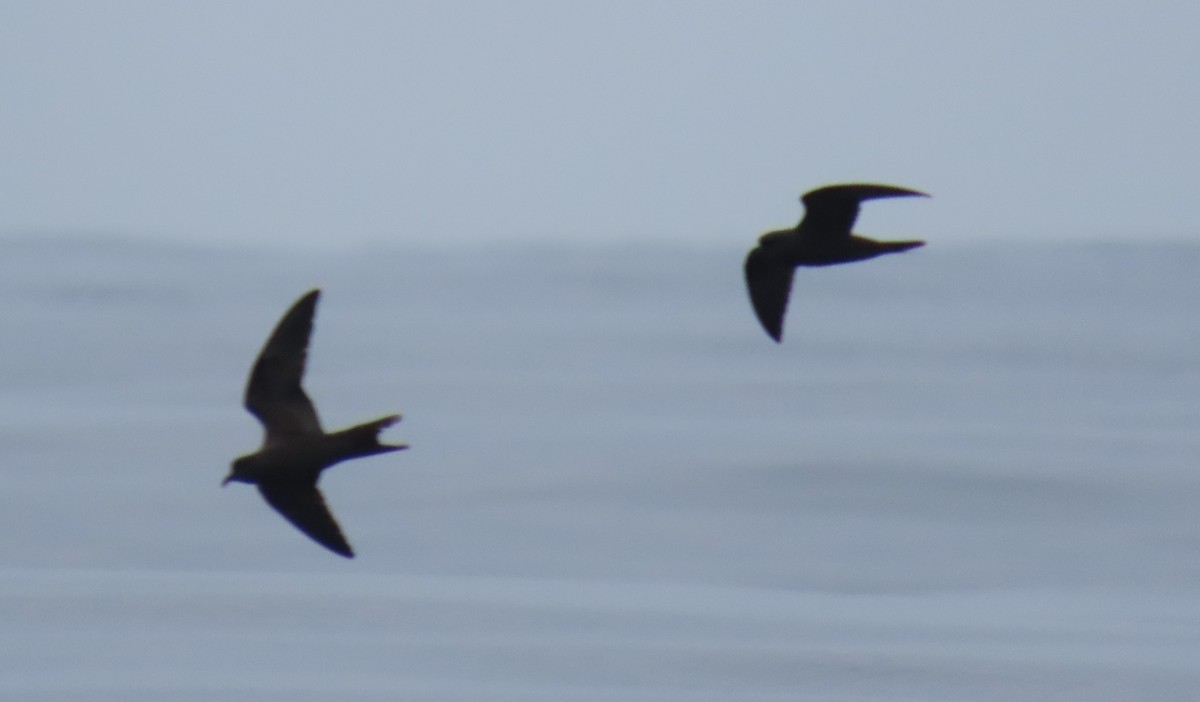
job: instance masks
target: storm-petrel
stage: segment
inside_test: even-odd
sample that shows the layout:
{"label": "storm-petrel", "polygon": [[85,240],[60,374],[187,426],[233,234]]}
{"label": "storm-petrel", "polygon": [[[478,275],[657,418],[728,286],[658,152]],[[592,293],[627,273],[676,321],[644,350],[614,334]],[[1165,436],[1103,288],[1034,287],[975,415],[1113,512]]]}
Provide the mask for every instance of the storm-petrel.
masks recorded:
{"label": "storm-petrel", "polygon": [[245,391],[244,407],[263,424],[265,431],[262,447],[255,453],[237,458],[222,485],[235,481],[256,484],[267,503],[295,526],[318,543],[340,555],[351,558],[354,554],[316,486],[322,470],[344,460],[405,449],[407,444],[388,445],[379,443],[378,435],[381,430],[398,422],[401,415],[393,415],[328,434],[321,428],[315,407],[301,386],[319,290],[312,290],[299,299],[281,319],[256,360]]}
{"label": "storm-petrel", "polygon": [[851,233],[861,202],[872,199],[911,196],[929,197],[925,193],[893,186],[873,184],[843,184],[824,187],[810,191],[800,198],[805,208],[805,215],[795,228],[769,232],[761,236],[757,247],[751,250],[745,261],[744,267],[750,298],[759,321],[770,336],[777,342],[781,342],[784,317],[795,268],[799,266],[825,266],[867,259],[889,253],[894,253],[925,245],[923,241],[877,241]]}

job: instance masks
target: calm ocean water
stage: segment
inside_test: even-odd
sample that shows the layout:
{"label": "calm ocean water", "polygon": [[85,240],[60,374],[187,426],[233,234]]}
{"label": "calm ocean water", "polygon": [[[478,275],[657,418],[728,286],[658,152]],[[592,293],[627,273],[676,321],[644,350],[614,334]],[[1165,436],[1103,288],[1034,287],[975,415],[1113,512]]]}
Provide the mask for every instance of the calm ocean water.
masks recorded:
{"label": "calm ocean water", "polygon": [[[0,699],[482,700],[1192,700],[1200,686],[1200,433],[1200,245],[945,246],[797,276],[782,346],[758,329],[741,284],[741,248],[697,250],[664,247],[502,248],[479,252],[387,250],[326,255],[165,248],[128,242],[56,239],[0,241],[0,434],[5,476],[0,505]],[[387,433],[413,450],[336,467],[321,484],[359,558],[339,560],[294,531],[247,486],[218,487],[230,459],[257,446],[260,428],[239,406],[247,369],[278,316],[308,288],[323,287],[306,384],[330,429],[400,410],[406,419]]]}

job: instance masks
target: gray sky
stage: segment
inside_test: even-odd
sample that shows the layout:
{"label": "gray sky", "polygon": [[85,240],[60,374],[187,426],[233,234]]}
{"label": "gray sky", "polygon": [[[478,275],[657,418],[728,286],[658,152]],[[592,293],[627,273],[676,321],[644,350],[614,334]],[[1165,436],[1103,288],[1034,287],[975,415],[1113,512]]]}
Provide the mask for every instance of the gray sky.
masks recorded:
{"label": "gray sky", "polygon": [[864,210],[859,229],[885,237],[919,235],[937,243],[996,239],[1198,239],[1200,174],[1200,4],[1193,2],[747,2],[302,2],[78,2],[0,2],[0,234],[52,231],[119,233],[154,239],[303,247],[379,242],[396,244],[635,240],[750,244],[762,230],[790,225],[799,217],[798,193],[834,181],[867,180],[925,189],[936,199],[878,203]]}

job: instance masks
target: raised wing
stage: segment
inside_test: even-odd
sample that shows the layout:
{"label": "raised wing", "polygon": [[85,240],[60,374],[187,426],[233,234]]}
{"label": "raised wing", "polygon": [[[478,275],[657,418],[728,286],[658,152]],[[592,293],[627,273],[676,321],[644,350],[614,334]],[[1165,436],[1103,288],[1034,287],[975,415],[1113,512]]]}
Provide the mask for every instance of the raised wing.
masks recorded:
{"label": "raised wing", "polygon": [[315,407],[301,386],[307,355],[307,349],[312,330],[314,314],[320,291],[313,290],[303,296],[285,313],[261,351],[254,365],[245,391],[244,405],[265,427],[267,444],[289,436],[322,433]]}
{"label": "raised wing", "polygon": [[777,342],[781,341],[784,317],[788,301],[794,273],[793,265],[773,251],[761,245],[749,252],[744,265],[745,277],[751,302],[758,319],[768,334]]}
{"label": "raised wing", "polygon": [[354,554],[336,521],[327,507],[324,499],[315,484],[289,483],[260,483],[258,487],[265,500],[280,514],[296,527],[315,541],[341,556],[352,558]]}
{"label": "raised wing", "polygon": [[798,227],[807,237],[825,239],[840,239],[849,237],[859,211],[860,202],[882,198],[916,196],[929,197],[925,193],[900,187],[876,184],[843,184],[819,188],[804,194],[801,199],[805,209],[805,214]]}

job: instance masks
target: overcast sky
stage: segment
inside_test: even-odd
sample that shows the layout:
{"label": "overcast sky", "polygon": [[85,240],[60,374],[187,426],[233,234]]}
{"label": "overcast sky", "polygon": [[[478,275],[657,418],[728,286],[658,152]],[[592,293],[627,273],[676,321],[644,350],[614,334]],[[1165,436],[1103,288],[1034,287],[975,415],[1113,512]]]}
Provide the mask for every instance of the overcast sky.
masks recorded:
{"label": "overcast sky", "polygon": [[750,244],[761,231],[795,223],[801,191],[837,181],[877,181],[926,190],[934,199],[872,203],[859,221],[862,233],[945,242],[990,239],[1200,239],[1200,2],[853,2],[745,1],[537,2],[180,2],[0,1],[0,235],[58,231],[117,233],[152,239],[304,247],[381,242],[396,244],[635,240]]}

